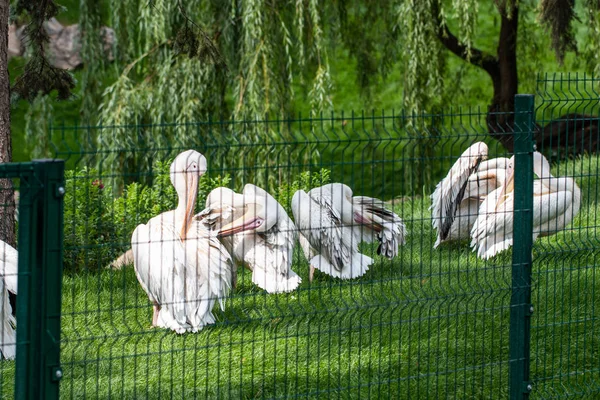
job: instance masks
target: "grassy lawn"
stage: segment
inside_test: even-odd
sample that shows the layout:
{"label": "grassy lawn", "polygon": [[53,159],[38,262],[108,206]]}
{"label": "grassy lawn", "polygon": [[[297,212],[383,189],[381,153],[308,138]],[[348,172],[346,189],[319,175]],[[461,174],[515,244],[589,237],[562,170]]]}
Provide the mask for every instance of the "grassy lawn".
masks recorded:
{"label": "grassy lawn", "polygon": [[[306,397],[313,398],[399,397],[408,399],[445,397],[460,398],[506,398],[508,388],[511,251],[486,262],[477,259],[466,243],[451,244],[433,251],[434,238],[427,201],[417,198],[394,204],[395,210],[405,219],[410,235],[399,256],[390,262],[379,257],[365,276],[352,281],[339,281],[317,272],[312,285],[308,281],[308,266],[298,247],[293,269],[304,278],[300,288],[291,294],[267,295],[252,284],[248,273],[241,270],[237,289],[228,300],[225,313],[217,311],[218,323],[196,334],[177,335],[169,331],[150,328],[151,307],[130,266],[120,271],[85,272],[66,274],[63,287],[62,360],[65,375],[61,385],[62,398],[260,398]],[[582,189],[583,209],[569,229],[554,236],[538,240],[534,245],[531,371],[535,398],[580,397],[600,390],[600,359],[597,321],[600,298],[596,294],[598,279],[595,269],[600,245],[596,232],[598,214],[597,193],[598,160],[585,158],[556,166],[553,172],[574,175]],[[1,363],[2,398],[11,398],[14,363]],[[362,249],[374,257],[373,246]]]}

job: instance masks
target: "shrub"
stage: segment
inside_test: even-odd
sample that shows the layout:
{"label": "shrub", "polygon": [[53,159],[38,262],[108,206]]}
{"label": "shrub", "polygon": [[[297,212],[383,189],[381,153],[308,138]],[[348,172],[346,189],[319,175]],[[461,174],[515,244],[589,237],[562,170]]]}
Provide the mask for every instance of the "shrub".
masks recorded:
{"label": "shrub", "polygon": [[114,254],[111,244],[115,239],[115,228],[114,221],[106,217],[109,210],[108,206],[112,198],[112,190],[103,184],[99,177],[98,171],[94,169],[84,168],[76,171],[66,171],[65,175],[66,181],[66,190],[64,208],[64,265],[66,269],[75,269],[79,266],[85,265],[89,267],[104,265]]}

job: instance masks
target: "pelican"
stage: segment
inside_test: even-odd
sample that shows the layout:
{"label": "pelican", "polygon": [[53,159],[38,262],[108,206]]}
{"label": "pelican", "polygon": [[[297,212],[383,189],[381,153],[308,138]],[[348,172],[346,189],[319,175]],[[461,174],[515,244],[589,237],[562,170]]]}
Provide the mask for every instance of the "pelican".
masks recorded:
{"label": "pelican", "polygon": [[224,299],[230,290],[233,266],[230,255],[217,237],[233,234],[262,223],[260,219],[250,219],[239,221],[230,228],[228,232],[210,231],[200,222],[192,218],[197,197],[199,177],[207,171],[207,162],[203,155],[193,150],[189,150],[177,155],[170,168],[170,177],[179,198],[178,205],[175,210],[163,213],[138,226],[132,234],[132,248],[134,259],[134,267],[138,280],[152,302],[154,310],[152,325],[173,330],[178,333],[195,332],[216,321],[211,311],[217,299],[224,310]]}
{"label": "pelican", "polygon": [[508,159],[503,157],[487,160],[488,148],[484,142],[478,142],[469,147],[454,164],[445,178],[438,183],[434,192],[431,196],[432,203],[429,209],[432,210],[432,224],[437,233],[437,237],[434,248],[447,241],[464,239],[469,238],[471,229],[476,220],[480,204],[489,193],[501,186],[505,179]]}
{"label": "pelican", "polygon": [[313,189],[307,193],[301,190],[295,193],[292,202],[292,209],[297,224],[300,229],[300,244],[311,265],[309,278],[311,282],[315,268],[335,277],[349,279],[363,275],[374,260],[358,252],[358,244],[362,241],[368,242],[379,241],[378,253],[392,259],[397,254],[399,245],[405,242],[406,229],[401,219],[396,214],[386,209],[382,200],[361,196],[353,196],[352,190],[346,185],[339,183],[333,183]]}
{"label": "pelican", "polygon": [[[533,242],[540,236],[548,236],[561,230],[571,223],[579,211],[581,203],[581,194],[580,189],[572,178],[566,177],[555,178],[550,172],[550,166],[546,158],[540,152],[534,152],[533,157],[533,172],[541,179],[534,181],[533,192]],[[514,181],[514,156],[510,159],[506,174],[506,179],[503,185],[488,195],[481,205],[478,216],[471,233],[472,238],[471,245],[478,256],[484,259],[488,259],[512,246],[513,242]]]}
{"label": "pelican", "polygon": [[[340,212],[328,202],[319,203],[308,195],[304,190],[298,190],[292,197],[292,211],[301,236],[305,239],[300,241],[306,256],[309,260],[311,267],[309,278],[311,282],[315,268],[334,277],[345,279],[352,279],[363,275],[374,260],[369,257],[358,252],[358,243],[354,236],[352,227],[342,223]],[[308,243],[309,247],[305,247]]]}
{"label": "pelican", "polygon": [[291,269],[293,250],[297,235],[296,227],[284,209],[271,195],[261,188],[251,184],[246,184],[242,194],[236,193],[230,189],[221,187],[213,190],[209,195],[206,202],[206,209],[198,215],[215,228],[215,217],[219,216],[220,229],[227,231],[230,227],[232,219],[237,218],[243,213],[249,216],[259,217],[265,221],[255,229],[242,232],[222,240],[237,262],[243,264],[252,271],[252,282],[270,293],[279,293],[292,291],[297,288],[302,279]]}
{"label": "pelican", "polygon": [[17,295],[18,254],[16,249],[4,242],[0,240],[0,261],[1,265],[0,274],[0,309],[2,321],[0,328],[0,351],[5,359],[14,359],[16,354],[16,320],[13,314],[14,311],[11,306],[9,298],[9,294]]}
{"label": "pelican", "polygon": [[384,202],[378,199],[364,196],[354,196],[351,188],[341,183],[332,183],[310,190],[307,194],[318,202],[331,201],[341,214],[342,222],[347,225],[352,226],[356,241],[371,243],[376,240],[380,242],[376,253],[391,259],[398,255],[398,248],[400,244],[405,244],[406,228],[403,222],[397,215],[386,208]]}

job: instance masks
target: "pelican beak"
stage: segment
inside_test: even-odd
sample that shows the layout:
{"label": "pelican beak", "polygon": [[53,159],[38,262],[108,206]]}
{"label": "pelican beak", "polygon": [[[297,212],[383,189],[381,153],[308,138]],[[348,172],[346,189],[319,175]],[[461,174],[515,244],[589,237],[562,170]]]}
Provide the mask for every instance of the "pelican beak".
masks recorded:
{"label": "pelican beak", "polygon": [[249,207],[249,209],[244,215],[228,224],[224,225],[218,232],[217,237],[221,237],[233,235],[240,232],[257,229],[259,227],[265,222],[264,218],[258,216],[258,212],[257,207]]}
{"label": "pelican beak", "polygon": [[383,225],[374,221],[373,219],[369,218],[362,214],[358,212],[354,212],[354,220],[359,224],[367,226],[377,232],[381,232],[383,229]]}
{"label": "pelican beak", "polygon": [[227,224],[220,229],[217,234],[218,238],[233,235],[245,231],[249,230],[253,230],[261,226],[264,221],[261,217],[257,217],[249,219],[242,217],[228,224]]}
{"label": "pelican beak", "polygon": [[198,188],[198,184],[199,176],[194,174],[186,178],[188,179],[187,194],[186,215],[191,217],[193,213],[195,206],[197,196]]}

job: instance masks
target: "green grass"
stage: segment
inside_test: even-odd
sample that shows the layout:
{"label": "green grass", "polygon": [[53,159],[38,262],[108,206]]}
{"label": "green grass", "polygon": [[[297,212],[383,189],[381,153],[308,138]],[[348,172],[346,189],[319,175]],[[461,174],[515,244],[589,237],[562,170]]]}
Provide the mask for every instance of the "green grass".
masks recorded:
{"label": "green grass", "polygon": [[[407,399],[444,397],[495,399],[507,397],[509,364],[509,322],[511,287],[511,250],[486,263],[476,258],[466,243],[454,243],[433,251],[434,234],[431,228],[428,201],[417,198],[393,206],[406,222],[409,231],[408,242],[392,262],[379,257],[365,276],[352,281],[339,281],[317,272],[313,284],[308,283],[308,265],[297,248],[293,267],[304,279],[299,289],[291,294],[267,295],[251,283],[248,272],[241,270],[238,287],[227,302],[226,312],[216,311],[218,323],[195,334],[178,335],[169,331],[150,328],[151,307],[132,270],[69,273],[64,277],[62,307],[62,365],[65,373],[60,389],[63,398],[192,398],[270,398],[297,397],[320,398],[398,397]],[[597,322],[600,299],[595,292],[599,283],[596,268],[599,254],[597,184],[598,158],[584,158],[556,166],[552,172],[577,176],[584,200],[581,212],[569,228],[552,237],[540,239],[534,244],[531,378],[535,388],[533,398],[588,397],[600,390],[600,347]],[[11,393],[14,362],[4,362],[0,367],[3,393]],[[366,245],[363,250],[373,256],[374,248]]]}

